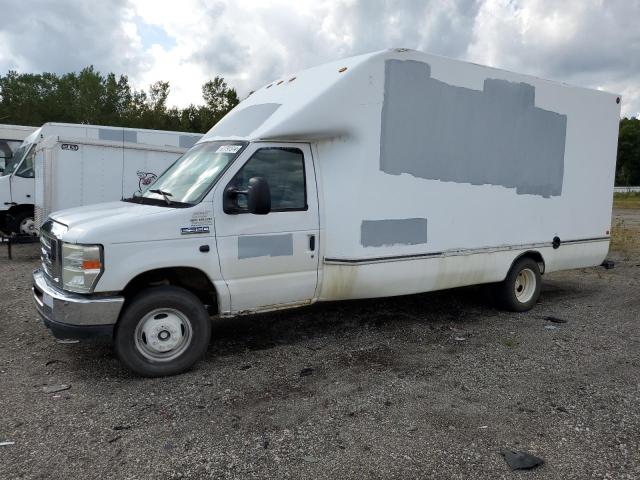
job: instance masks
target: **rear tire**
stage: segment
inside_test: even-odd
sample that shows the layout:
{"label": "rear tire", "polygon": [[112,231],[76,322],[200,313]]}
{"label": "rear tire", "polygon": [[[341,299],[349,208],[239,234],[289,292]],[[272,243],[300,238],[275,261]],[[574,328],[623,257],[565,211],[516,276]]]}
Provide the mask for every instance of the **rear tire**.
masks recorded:
{"label": "rear tire", "polygon": [[170,286],[162,286],[147,289],[138,294],[126,308],[117,325],[114,338],[114,349],[119,360],[131,371],[144,377],[154,377],[174,375],[187,371],[206,353],[211,335],[211,321],[201,301],[192,293],[182,288]]}
{"label": "rear tire", "polygon": [[531,309],[539,299],[541,287],[541,275],[539,266],[537,262],[531,258],[527,257],[522,257],[513,264],[504,281],[496,284],[493,290],[494,296],[500,307],[510,311],[519,312],[527,311]]}
{"label": "rear tire", "polygon": [[8,224],[8,228],[11,233],[35,235],[37,234],[35,228],[34,213],[27,210],[18,212],[10,217]]}

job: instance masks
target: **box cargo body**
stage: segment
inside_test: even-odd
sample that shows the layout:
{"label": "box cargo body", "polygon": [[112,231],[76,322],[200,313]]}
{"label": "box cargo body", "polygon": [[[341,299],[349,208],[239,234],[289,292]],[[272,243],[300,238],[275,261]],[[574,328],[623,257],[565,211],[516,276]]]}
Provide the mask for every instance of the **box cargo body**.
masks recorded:
{"label": "box cargo body", "polygon": [[49,213],[58,209],[97,203],[129,196],[141,185],[150,182],[181,154],[193,145],[202,135],[197,134],[74,124],[47,123],[26,137],[17,153],[21,158],[17,160],[14,170],[0,179],[0,197],[5,198],[6,214],[10,218],[7,224],[15,224],[13,230],[28,233],[38,228]]}
{"label": "box cargo body", "polygon": [[[135,201],[110,203],[52,213],[44,228],[43,271],[34,273],[34,297],[38,310],[55,334],[113,337],[119,358],[136,373],[155,376],[180,372],[195,362],[208,346],[208,313],[229,316],[307,305],[313,302],[410,294],[475,284],[490,284],[504,308],[519,312],[532,308],[540,293],[541,273],[599,265],[608,252],[620,100],[619,96],[404,49],[392,49],[337,61],[284,77],[257,90],[214,126],[197,144]],[[80,254],[94,268],[86,272],[64,268]]]}
{"label": "box cargo body", "polygon": [[108,130],[102,127],[87,128],[85,138],[62,134],[48,138],[36,149],[35,164],[35,212],[36,224],[38,228],[51,212],[68,208],[105,202],[133,196],[153,182],[161,173],[202,136],[198,134],[126,129]]}
{"label": "box cargo body", "polygon": [[[329,300],[404,294],[502,280],[514,258],[531,249],[543,256],[545,272],[600,264],[608,252],[620,101],[615,95],[413,51],[392,50],[316,67],[259,89],[217,125],[202,139],[243,138],[252,141],[307,141],[311,146],[319,185],[322,262],[318,298]],[[563,248],[552,248],[556,236]],[[220,255],[236,256],[233,249]]]}

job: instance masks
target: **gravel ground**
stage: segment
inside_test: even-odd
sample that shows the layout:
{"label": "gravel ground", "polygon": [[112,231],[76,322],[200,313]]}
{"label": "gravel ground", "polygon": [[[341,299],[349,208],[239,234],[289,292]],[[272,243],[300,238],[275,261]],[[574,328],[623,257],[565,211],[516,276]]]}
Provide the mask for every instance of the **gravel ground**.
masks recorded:
{"label": "gravel ground", "polygon": [[[316,305],[307,309],[216,322],[207,358],[188,374],[164,379],[137,379],[122,369],[106,345],[57,343],[37,318],[30,297],[30,271],[37,265],[35,245],[16,247],[16,259],[8,262],[0,249],[0,276],[2,283],[0,334],[0,442],[16,442],[0,446],[0,479],[17,478],[399,478],[528,478],[533,479],[640,478],[640,252],[611,252],[617,263],[614,270],[596,268],[546,275],[540,305],[526,314],[502,313],[491,308],[478,287],[397,298]],[[544,458],[545,465],[529,472],[511,472],[499,452],[505,446],[524,450]],[[639,220],[640,211],[626,210],[627,225]],[[67,390],[46,394],[44,386],[69,385]],[[555,324],[548,316],[567,322]]]}

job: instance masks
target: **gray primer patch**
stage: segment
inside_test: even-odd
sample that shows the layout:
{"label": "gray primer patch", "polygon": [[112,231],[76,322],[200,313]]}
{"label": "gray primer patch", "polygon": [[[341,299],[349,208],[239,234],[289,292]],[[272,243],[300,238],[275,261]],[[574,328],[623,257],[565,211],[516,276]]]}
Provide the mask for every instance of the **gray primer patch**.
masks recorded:
{"label": "gray primer patch", "polygon": [[274,257],[279,256],[293,256],[293,238],[292,234],[281,234],[279,235],[260,235],[238,236],[238,258],[241,259],[268,256]]}
{"label": "gray primer patch", "polygon": [[179,146],[182,148],[191,148],[199,139],[200,138],[194,136],[188,135],[180,135],[179,138]]}
{"label": "gray primer patch", "polygon": [[103,129],[99,129],[99,140],[116,141],[123,141],[123,135],[122,130]]}
{"label": "gray primer patch", "polygon": [[397,175],[404,173],[427,179],[462,183],[499,185],[516,189],[517,194],[533,194],[547,197],[560,195],[562,191],[567,116],[535,107],[535,87],[525,83],[517,83],[496,79],[485,79],[483,91],[453,86],[432,78],[429,64],[415,61],[387,60],[385,64],[384,100],[381,120],[380,169],[386,173]]}
{"label": "gray primer patch", "polygon": [[123,130],[123,140],[124,142],[133,143],[137,143],[137,132],[135,131],[127,130]]}
{"label": "gray primer patch", "polygon": [[408,219],[370,220],[363,220],[361,226],[361,244],[365,247],[375,247],[399,244],[410,245],[427,244],[427,218],[410,218]]}
{"label": "gray primer patch", "polygon": [[252,105],[245,108],[225,117],[218,123],[214,127],[208,134],[208,136],[215,136],[226,137],[235,136],[246,137],[264,123],[282,104],[266,103],[262,104]]}
{"label": "gray primer patch", "polygon": [[112,141],[135,143],[137,143],[137,131],[125,130],[99,129],[99,139],[103,140]]}

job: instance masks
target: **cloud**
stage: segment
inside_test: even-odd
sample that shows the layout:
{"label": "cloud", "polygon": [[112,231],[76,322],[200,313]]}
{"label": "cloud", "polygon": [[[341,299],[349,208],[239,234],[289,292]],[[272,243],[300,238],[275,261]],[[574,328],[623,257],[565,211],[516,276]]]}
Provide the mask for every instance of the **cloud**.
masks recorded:
{"label": "cloud", "polygon": [[0,46],[0,70],[16,69],[23,72],[47,72],[66,73],[93,64],[100,70],[114,70],[133,75],[149,67],[150,58],[141,48],[140,40],[132,27],[130,6],[126,0],[115,0],[108,2],[89,2],[81,0],[69,0],[53,2],[43,0],[23,1],[0,0]]}
{"label": "cloud", "polygon": [[201,84],[219,74],[243,96],[251,90],[296,71],[333,59],[390,47],[407,47],[593,88],[599,88],[623,94],[623,113],[631,115],[640,115],[640,4],[637,0],[434,0],[269,0],[182,0],[178,2],[151,0],[115,0],[107,3],[72,0],[19,2],[0,0],[3,17],[0,23],[0,71],[15,68],[21,71],[46,71],[65,72],[93,64],[100,70],[127,74],[139,89],[157,80],[170,80],[171,86],[170,103],[181,105],[201,102]]}
{"label": "cloud", "polygon": [[475,20],[473,38],[467,50],[467,57],[477,62],[587,87],[598,88],[623,95],[623,112],[629,115],[640,116],[640,2],[620,0],[566,0],[559,2],[552,0],[513,1],[499,0],[486,0],[482,5]]}

